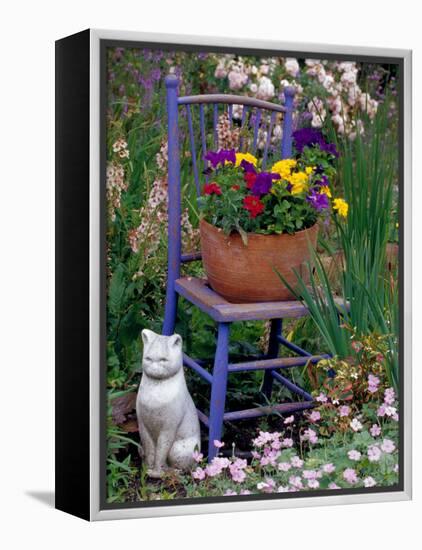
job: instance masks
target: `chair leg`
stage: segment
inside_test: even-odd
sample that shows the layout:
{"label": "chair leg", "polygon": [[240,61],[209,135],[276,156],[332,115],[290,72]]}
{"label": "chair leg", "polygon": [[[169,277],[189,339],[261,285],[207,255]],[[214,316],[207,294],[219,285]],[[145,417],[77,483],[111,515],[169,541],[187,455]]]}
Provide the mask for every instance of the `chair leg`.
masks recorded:
{"label": "chair leg", "polygon": [[[277,338],[282,332],[282,319],[273,319],[271,322],[270,336],[269,338],[268,357],[271,358],[275,358],[278,356],[279,346],[279,342]],[[272,370],[266,370],[264,376],[262,391],[267,398],[267,400],[271,398],[273,383],[274,380],[272,374]]]}
{"label": "chair leg", "polygon": [[167,290],[165,307],[163,329],[162,328],[163,335],[169,336],[173,334],[175,329],[176,320],[177,314],[178,294],[172,289],[171,290],[168,286]]}
{"label": "chair leg", "polygon": [[225,404],[228,370],[228,357],[229,335],[230,323],[219,323],[218,328],[218,337],[213,372],[213,379],[211,391],[211,396],[209,420],[209,436],[208,461],[210,461],[217,455],[217,450],[214,445],[214,440],[221,440]]}

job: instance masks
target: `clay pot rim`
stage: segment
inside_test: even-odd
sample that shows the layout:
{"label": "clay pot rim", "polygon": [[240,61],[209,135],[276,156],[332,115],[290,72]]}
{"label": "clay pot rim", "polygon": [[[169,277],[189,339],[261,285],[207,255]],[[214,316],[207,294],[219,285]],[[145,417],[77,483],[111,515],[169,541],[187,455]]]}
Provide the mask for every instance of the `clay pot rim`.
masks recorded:
{"label": "clay pot rim", "polygon": [[[313,225],[307,228],[297,231],[293,234],[286,233],[282,233],[262,234],[258,233],[246,232],[247,237],[255,239],[264,238],[282,238],[280,237],[289,238],[293,238],[300,234],[304,234],[318,227],[318,220]],[[200,220],[200,226],[204,225],[209,227],[216,232],[217,232],[227,238],[241,238],[241,236],[238,232],[234,231],[228,235],[224,233],[222,228],[219,228],[208,222],[202,218]]]}

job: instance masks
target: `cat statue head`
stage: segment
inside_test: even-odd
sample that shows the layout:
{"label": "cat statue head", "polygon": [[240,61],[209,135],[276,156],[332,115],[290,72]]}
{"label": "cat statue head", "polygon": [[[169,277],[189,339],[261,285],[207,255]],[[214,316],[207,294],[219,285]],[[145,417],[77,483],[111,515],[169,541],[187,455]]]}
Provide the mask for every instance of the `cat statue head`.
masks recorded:
{"label": "cat statue head", "polygon": [[141,334],[144,346],[143,351],[142,367],[143,371],[148,377],[156,379],[166,379],[172,377],[182,368],[183,364],[182,339],[180,335],[174,334],[171,336],[165,336],[157,334],[150,330],[144,329]]}

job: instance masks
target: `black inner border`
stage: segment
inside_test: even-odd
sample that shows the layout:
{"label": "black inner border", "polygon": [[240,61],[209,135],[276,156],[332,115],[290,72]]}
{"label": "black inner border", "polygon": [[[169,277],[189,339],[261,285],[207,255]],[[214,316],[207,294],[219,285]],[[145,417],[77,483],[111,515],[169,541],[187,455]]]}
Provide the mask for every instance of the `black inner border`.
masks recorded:
{"label": "black inner border", "polygon": [[[101,39],[100,44],[100,228],[100,385],[100,502],[100,510],[155,507],[245,501],[279,500],[293,498],[303,498],[339,495],[398,492],[404,489],[404,439],[402,406],[404,397],[404,362],[402,348],[404,332],[404,249],[403,243],[404,199],[404,117],[404,98],[403,79],[404,59],[400,57],[392,57],[311,52],[300,52],[292,50],[265,49],[215,46]],[[157,49],[174,51],[226,53],[257,56],[271,56],[351,61],[386,64],[394,64],[398,66],[399,130],[399,327],[399,444],[399,483],[388,488],[382,487],[331,490],[327,489],[277,494],[240,495],[229,497],[203,497],[156,501],[117,503],[107,503],[106,498],[106,447],[107,430],[106,341],[106,224],[106,123],[107,99],[107,49],[113,47]]]}

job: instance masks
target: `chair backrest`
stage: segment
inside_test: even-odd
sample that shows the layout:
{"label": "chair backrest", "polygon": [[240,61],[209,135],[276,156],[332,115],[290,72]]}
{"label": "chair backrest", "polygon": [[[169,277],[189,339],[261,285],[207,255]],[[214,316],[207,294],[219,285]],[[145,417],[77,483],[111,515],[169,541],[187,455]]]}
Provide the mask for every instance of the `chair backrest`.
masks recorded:
{"label": "chair backrest", "polygon": [[[219,116],[222,112],[227,112],[229,125],[232,125],[233,105],[242,106],[240,129],[239,150],[246,146],[251,154],[256,152],[260,128],[266,127],[266,136],[262,154],[262,166],[266,166],[275,122],[278,113],[283,113],[282,136],[280,147],[281,158],[290,158],[292,150],[292,117],[295,89],[289,86],[284,90],[285,104],[281,105],[245,96],[225,94],[209,94],[189,96],[178,96],[178,78],[171,73],[165,80],[167,99],[168,131],[168,284],[180,277],[180,267],[183,262],[200,259],[200,254],[182,254],[181,245],[181,181],[179,108],[184,107],[186,116],[193,174],[198,197],[201,190],[201,176],[207,167],[207,162],[204,158],[207,152],[206,115],[212,116],[213,132],[213,150],[217,151],[219,147],[217,131]],[[198,148],[195,137],[194,120],[199,122],[198,135],[200,143]],[[245,129],[250,129],[252,138],[248,140],[244,137]],[[198,106],[199,111],[194,118],[193,106]],[[208,113],[204,112],[208,105]],[[202,177],[206,181],[207,175]]]}

